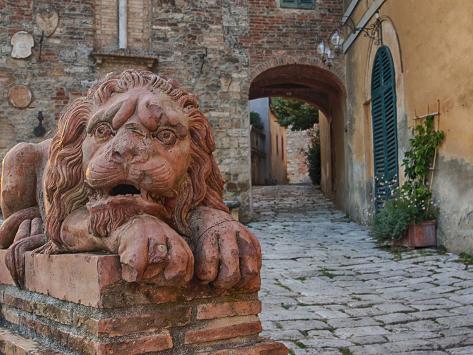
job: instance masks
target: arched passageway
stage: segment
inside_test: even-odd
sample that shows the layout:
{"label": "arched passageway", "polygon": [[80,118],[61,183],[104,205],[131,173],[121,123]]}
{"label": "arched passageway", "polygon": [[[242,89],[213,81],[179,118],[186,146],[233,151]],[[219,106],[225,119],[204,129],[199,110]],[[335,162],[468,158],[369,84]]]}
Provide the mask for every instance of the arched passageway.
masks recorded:
{"label": "arched passageway", "polygon": [[251,83],[249,94],[249,100],[267,97],[285,97],[301,99],[317,107],[320,111],[319,120],[321,155],[321,188],[324,194],[334,199],[339,207],[344,208],[344,195],[346,190],[345,185],[346,180],[345,173],[344,117],[345,89],[340,79],[332,72],[316,65],[300,64],[287,64],[269,68],[256,75]]}

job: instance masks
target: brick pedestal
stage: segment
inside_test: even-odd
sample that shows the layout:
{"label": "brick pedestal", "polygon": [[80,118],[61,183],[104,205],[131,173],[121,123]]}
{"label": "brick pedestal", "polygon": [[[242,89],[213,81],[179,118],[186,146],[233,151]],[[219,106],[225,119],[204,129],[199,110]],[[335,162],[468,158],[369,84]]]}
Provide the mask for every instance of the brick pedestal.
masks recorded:
{"label": "brick pedestal", "polygon": [[93,354],[139,354],[143,353],[178,354],[253,355],[262,354],[287,355],[285,345],[260,338],[261,324],[257,315],[262,311],[257,295],[258,284],[249,292],[221,291],[194,283],[185,289],[157,288],[151,285],[128,283],[121,280],[119,258],[113,255],[85,254],[56,255],[52,256],[27,254],[26,259],[26,290],[21,290],[14,286],[4,265],[4,251],[0,251],[0,294],[2,321],[0,332],[0,352],[6,354],[35,354],[70,353]]}

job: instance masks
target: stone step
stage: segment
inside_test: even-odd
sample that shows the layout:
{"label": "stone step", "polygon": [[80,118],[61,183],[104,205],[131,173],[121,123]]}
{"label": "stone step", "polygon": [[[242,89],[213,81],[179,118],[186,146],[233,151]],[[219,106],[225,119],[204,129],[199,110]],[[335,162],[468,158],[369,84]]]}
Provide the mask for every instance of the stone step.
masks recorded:
{"label": "stone step", "polygon": [[32,354],[37,355],[56,355],[63,354],[65,353],[49,348],[45,347],[41,345],[37,342],[31,339],[22,336],[10,330],[0,327],[0,353],[7,355],[28,355]]}

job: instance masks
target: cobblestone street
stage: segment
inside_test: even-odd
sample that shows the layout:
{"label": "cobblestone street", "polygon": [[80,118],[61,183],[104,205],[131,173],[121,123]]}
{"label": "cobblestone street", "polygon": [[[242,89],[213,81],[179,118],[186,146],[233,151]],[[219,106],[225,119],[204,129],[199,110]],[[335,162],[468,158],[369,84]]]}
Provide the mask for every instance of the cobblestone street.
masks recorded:
{"label": "cobblestone street", "polygon": [[431,249],[394,253],[377,248],[366,228],[350,221],[313,187],[301,185],[281,186],[255,187],[254,194],[255,220],[249,225],[261,241],[264,255],[262,292],[263,310],[263,334],[284,342],[290,349],[290,354],[389,354],[393,353],[416,354],[473,354],[473,272],[460,263],[457,255],[440,253]]}

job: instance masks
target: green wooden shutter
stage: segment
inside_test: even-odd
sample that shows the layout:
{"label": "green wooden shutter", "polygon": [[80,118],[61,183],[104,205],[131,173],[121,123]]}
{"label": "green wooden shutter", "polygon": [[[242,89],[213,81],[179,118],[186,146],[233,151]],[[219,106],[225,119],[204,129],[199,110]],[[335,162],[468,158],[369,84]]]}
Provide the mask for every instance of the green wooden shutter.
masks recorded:
{"label": "green wooden shutter", "polygon": [[390,196],[393,189],[398,186],[398,155],[397,132],[397,112],[395,82],[395,72],[391,54],[388,47],[383,46],[379,48],[376,54],[372,74],[371,88],[372,104],[372,120],[375,182],[375,199],[376,209],[382,207],[384,201]]}
{"label": "green wooden shutter", "polygon": [[298,0],[298,8],[305,9],[313,9],[315,6],[315,0]]}
{"label": "green wooden shutter", "polygon": [[290,8],[309,9],[313,9],[315,6],[315,0],[280,0],[280,7],[285,8]]}
{"label": "green wooden shutter", "polygon": [[280,7],[285,8],[297,8],[297,0],[280,0]]}

